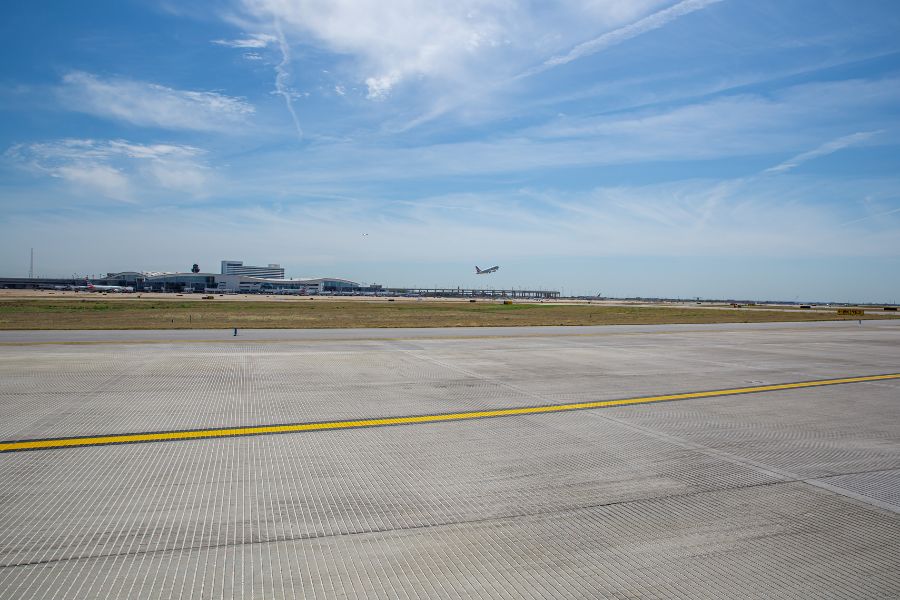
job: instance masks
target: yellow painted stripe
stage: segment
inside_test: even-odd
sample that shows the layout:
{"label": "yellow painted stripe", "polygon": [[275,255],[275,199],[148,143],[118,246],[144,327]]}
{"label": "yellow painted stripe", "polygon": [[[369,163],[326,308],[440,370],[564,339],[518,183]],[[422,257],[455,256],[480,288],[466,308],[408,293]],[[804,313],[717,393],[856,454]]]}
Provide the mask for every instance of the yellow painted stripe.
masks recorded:
{"label": "yellow painted stripe", "polygon": [[0,452],[76,447],[85,446],[227,437],[385,426],[538,414],[641,404],[678,400],[715,397],[866,382],[900,379],[900,373],[777,384],[623,399],[573,403],[556,405],[534,406],[413,416],[391,417],[312,423],[216,428],[196,430],[106,435],[102,436],[61,438],[0,442]]}

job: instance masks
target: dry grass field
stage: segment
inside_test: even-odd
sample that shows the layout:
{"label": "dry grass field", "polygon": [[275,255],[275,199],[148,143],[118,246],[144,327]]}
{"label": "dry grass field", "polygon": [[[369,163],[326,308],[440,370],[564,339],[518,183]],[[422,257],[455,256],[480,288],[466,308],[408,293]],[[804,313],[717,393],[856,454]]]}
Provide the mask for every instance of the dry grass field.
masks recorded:
{"label": "dry grass field", "polygon": [[361,302],[302,298],[272,298],[268,301],[240,301],[134,298],[108,299],[5,299],[0,302],[0,329],[11,330],[38,329],[186,329],[249,328],[344,328],[581,325],[770,322],[840,320],[847,319],[897,318],[892,315],[839,316],[833,311],[810,312],[736,309],[709,310],[700,308],[516,303],[507,305],[497,302],[418,302],[409,300]]}

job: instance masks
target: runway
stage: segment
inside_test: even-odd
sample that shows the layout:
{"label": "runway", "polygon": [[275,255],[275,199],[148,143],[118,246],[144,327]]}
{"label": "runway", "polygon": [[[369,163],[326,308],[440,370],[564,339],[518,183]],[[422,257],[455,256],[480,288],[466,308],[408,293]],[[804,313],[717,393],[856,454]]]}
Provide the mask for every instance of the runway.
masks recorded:
{"label": "runway", "polygon": [[[866,321],[798,324],[432,329],[199,331],[0,332],[0,598],[374,598],[900,598],[900,322]],[[117,436],[171,434],[175,432],[208,432],[176,439],[123,439]],[[293,425],[294,431],[254,430]]]}

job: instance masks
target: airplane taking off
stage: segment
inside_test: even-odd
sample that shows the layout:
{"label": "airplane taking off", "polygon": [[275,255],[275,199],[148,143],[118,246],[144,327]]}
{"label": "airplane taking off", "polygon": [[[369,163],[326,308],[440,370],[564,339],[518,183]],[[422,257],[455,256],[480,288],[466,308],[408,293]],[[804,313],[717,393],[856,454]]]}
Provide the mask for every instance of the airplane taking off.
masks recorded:
{"label": "airplane taking off", "polygon": [[476,266],[476,274],[480,275],[485,274],[490,274],[495,272],[499,270],[499,266],[494,266],[483,270]]}

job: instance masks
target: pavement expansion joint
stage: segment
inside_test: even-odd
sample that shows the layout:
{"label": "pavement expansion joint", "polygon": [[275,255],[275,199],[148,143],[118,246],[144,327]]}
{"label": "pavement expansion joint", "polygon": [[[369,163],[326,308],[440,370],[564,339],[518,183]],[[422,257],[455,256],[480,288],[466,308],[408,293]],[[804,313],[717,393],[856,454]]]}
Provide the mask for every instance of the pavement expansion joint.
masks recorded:
{"label": "pavement expansion joint", "polygon": [[330,533],[314,532],[256,540],[182,546],[175,548],[168,547],[102,554],[54,558],[43,560],[4,564],[0,564],[0,570],[20,567],[33,566],[129,556],[148,556],[177,551],[179,552],[263,545],[284,542],[299,542],[315,540],[428,530],[459,526],[509,522],[525,519],[569,514],[592,510],[660,502],[670,500],[696,498],[718,494],[725,490],[746,490],[807,482],[799,479],[793,480],[771,481],[693,491],[578,505],[552,509],[527,511],[517,513],[493,515],[489,517],[462,519],[453,519],[439,522],[387,527],[368,528]]}
{"label": "pavement expansion joint", "polygon": [[828,479],[845,477],[849,475],[864,475],[895,471],[891,468],[881,468],[855,471],[851,473],[840,473],[815,477],[806,477],[788,470],[737,455],[676,436],[607,416],[599,416],[603,419],[613,422],[618,425],[659,440],[724,461],[749,468],[761,474],[781,480],[770,483],[802,483],[870,505],[894,513],[900,513],[900,506],[878,500],[842,487],[828,483]]}

